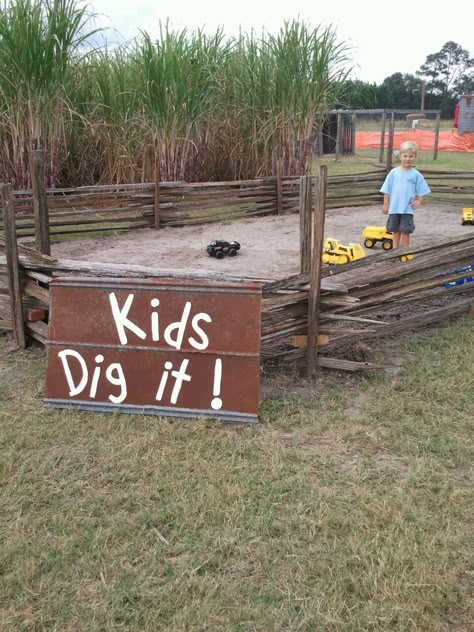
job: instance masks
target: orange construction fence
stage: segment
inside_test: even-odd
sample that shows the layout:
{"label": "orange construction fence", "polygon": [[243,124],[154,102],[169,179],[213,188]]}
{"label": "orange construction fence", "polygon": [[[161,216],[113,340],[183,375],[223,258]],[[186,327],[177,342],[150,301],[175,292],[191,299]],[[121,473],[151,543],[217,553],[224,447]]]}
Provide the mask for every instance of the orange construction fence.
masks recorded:
{"label": "orange construction fence", "polygon": [[[467,133],[460,135],[455,131],[449,130],[444,130],[439,132],[438,145],[438,151],[474,152],[474,133]],[[418,149],[423,150],[434,150],[435,131],[406,129],[394,132],[394,149],[397,149],[401,143],[409,140],[417,143]],[[381,140],[381,132],[372,132],[356,131],[355,138],[355,149],[379,148]],[[388,144],[388,134],[386,132],[384,142],[386,148]]]}

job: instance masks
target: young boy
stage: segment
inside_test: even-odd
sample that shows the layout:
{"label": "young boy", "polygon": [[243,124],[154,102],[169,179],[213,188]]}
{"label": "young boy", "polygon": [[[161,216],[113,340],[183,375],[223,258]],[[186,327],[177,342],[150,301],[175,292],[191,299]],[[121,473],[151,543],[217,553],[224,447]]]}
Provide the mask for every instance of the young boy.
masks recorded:
{"label": "young boy", "polygon": [[388,216],[386,227],[387,231],[393,233],[393,248],[397,248],[401,242],[401,246],[409,246],[410,240],[410,234],[415,230],[414,217],[414,211],[422,204],[424,197],[431,192],[422,174],[413,166],[417,153],[417,144],[411,141],[406,141],[400,145],[399,158],[401,165],[392,169],[387,176],[380,190],[384,195],[382,213]]}

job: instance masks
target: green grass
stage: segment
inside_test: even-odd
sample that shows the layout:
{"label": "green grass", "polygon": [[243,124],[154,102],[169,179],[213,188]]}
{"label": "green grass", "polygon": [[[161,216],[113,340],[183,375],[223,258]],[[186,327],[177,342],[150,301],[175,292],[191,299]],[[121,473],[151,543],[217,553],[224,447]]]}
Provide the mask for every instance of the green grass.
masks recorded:
{"label": "green grass", "polygon": [[[382,119],[380,115],[359,115],[357,119],[356,128],[361,131],[380,131],[382,126]],[[448,119],[441,119],[439,127],[440,130],[450,130],[454,129],[454,122],[452,118]],[[434,115],[429,115],[424,127],[418,127],[421,129],[436,130],[436,119]],[[395,121],[395,129],[398,130],[406,128],[406,119],[403,118],[402,115],[398,115]],[[389,116],[387,116],[386,131],[387,133],[389,122]]]}
{"label": "green grass", "polygon": [[[328,167],[328,175],[341,175],[357,173],[369,172],[382,166],[378,163],[379,155],[379,148],[372,148],[370,149],[358,149],[355,155],[351,156],[345,156],[336,161],[334,157],[328,155],[321,159],[317,159],[313,161],[313,171],[321,164],[326,164]],[[420,150],[418,153],[416,167],[422,171],[427,170],[470,170],[474,171],[474,153],[462,152],[453,152],[439,151],[437,160],[433,160],[433,151]],[[397,164],[395,159],[393,165]]]}
{"label": "green grass", "polygon": [[466,632],[472,629],[473,483],[474,355],[474,321],[465,318],[373,352],[402,365],[399,373],[358,376],[327,372],[310,381],[276,372],[264,377],[259,425],[237,428],[207,421],[184,423],[156,418],[50,410],[42,407],[45,361],[43,347],[8,353],[9,337],[0,338],[0,503],[0,630],[64,631],[151,630],[238,632],[302,631],[309,632],[389,631]]}

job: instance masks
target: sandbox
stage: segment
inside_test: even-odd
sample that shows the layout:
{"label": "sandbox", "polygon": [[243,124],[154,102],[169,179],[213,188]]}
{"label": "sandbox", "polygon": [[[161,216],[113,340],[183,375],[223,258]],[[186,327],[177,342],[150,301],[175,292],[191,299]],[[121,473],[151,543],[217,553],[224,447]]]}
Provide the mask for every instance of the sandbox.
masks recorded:
{"label": "sandbox", "polygon": [[[123,234],[52,243],[52,253],[55,257],[109,263],[136,264],[158,268],[162,267],[203,272],[221,272],[225,274],[270,279],[279,279],[300,273],[300,256],[299,217],[295,214],[249,218],[217,223],[163,228],[157,231],[148,227]],[[417,212],[415,217],[416,229],[411,241],[414,248],[428,246],[442,239],[448,240],[467,235],[474,228],[461,225],[461,208],[427,201]],[[368,225],[382,225],[386,222],[378,206],[332,208],[326,211],[325,235],[349,242],[363,243],[361,232]],[[242,246],[237,257],[217,260],[205,252],[206,245],[213,239],[237,240]],[[368,256],[382,252],[379,246],[371,250],[366,249]]]}

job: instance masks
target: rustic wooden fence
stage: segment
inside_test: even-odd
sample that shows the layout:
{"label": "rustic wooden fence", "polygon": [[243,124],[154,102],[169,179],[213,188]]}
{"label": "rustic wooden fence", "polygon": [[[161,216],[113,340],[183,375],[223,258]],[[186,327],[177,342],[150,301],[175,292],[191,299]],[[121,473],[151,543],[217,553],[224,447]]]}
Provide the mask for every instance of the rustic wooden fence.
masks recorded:
{"label": "rustic wooden fence", "polygon": [[[298,212],[300,204],[300,177],[270,177],[247,181],[191,184],[168,182],[42,190],[40,185],[33,191],[17,191],[13,193],[17,233],[19,237],[36,237],[37,249],[48,252],[49,240],[56,236],[81,233],[108,234],[142,228],[201,224],[254,216]],[[380,188],[385,176],[385,170],[379,169],[367,173],[327,177],[327,209],[381,204]],[[432,192],[430,202],[451,203],[459,208],[472,205],[474,197],[474,172],[424,171]],[[3,230],[3,223],[0,217],[0,230]]]}
{"label": "rustic wooden fence", "polygon": [[[356,370],[374,368],[370,355],[364,354],[364,345],[377,338],[416,329],[467,312],[474,299],[474,235],[459,240],[434,244],[428,248],[413,250],[416,259],[402,263],[398,260],[400,251],[371,256],[350,264],[331,268],[331,276],[323,266],[319,288],[318,319],[317,326],[311,314],[312,272],[285,279],[263,284],[261,356],[263,361],[308,361],[308,347],[317,358],[316,365]],[[47,339],[47,315],[49,308],[49,284],[53,276],[71,275],[106,277],[152,278],[169,277],[174,271],[152,269],[141,266],[104,264],[61,260],[38,256],[20,250],[18,268],[21,272],[24,319],[23,332],[45,344]],[[202,278],[229,281],[248,280],[205,273]],[[179,279],[200,278],[198,274],[175,274]],[[3,323],[2,328],[14,329],[13,324]]]}
{"label": "rustic wooden fence", "polygon": [[[105,234],[142,228],[202,224],[262,215],[294,213],[299,212],[300,200],[300,177],[270,177],[247,181],[204,183],[192,183],[166,182],[41,190],[41,175],[36,175],[37,186],[30,191],[14,191],[14,204],[18,237],[36,237],[36,248],[48,253],[49,241],[45,248],[47,234],[52,240],[57,235],[88,233]],[[327,207],[333,207],[375,204],[382,200],[379,191],[385,173],[382,169],[370,173],[351,176],[328,178]],[[42,241],[38,240],[38,233],[43,234]],[[42,174],[40,170],[31,173]],[[3,226],[0,218],[0,231]]]}
{"label": "rustic wooden fence", "polygon": [[[148,226],[173,226],[264,214],[299,212],[301,231],[301,276],[263,284],[262,335],[262,360],[294,361],[306,357],[308,374],[318,365],[351,369],[372,368],[371,358],[363,357],[359,343],[404,329],[413,329],[463,312],[472,301],[474,252],[474,237],[412,251],[418,256],[412,261],[401,263],[397,258],[402,251],[371,256],[348,265],[328,268],[321,265],[322,238],[326,208],[380,203],[378,191],[385,175],[383,170],[349,176],[328,177],[324,168],[320,166],[319,177],[288,178],[279,176],[251,181],[193,184],[159,182],[136,185],[116,185],[47,191],[41,190],[42,174],[41,156],[37,156],[38,164],[32,163],[33,191],[12,192],[10,185],[2,185],[2,211],[0,241],[0,329],[13,331],[17,345],[24,346],[27,335],[46,343],[49,302],[49,284],[53,275],[72,274],[103,276],[125,276],[145,278],[186,277],[171,270],[154,270],[138,266],[114,266],[95,263],[59,261],[49,256],[49,239],[57,234],[126,230]],[[474,193],[472,172],[437,172],[439,179],[429,176],[434,198],[467,206]],[[27,247],[17,240],[21,236],[35,236],[35,248]],[[216,279],[235,281],[239,279],[216,275]]]}
{"label": "rustic wooden fence", "polygon": [[[371,368],[370,342],[376,338],[411,331],[467,312],[474,299],[474,234],[461,239],[436,243],[427,248],[409,249],[415,256],[413,260],[404,262],[399,260],[402,249],[370,256],[349,264],[322,268],[322,273],[318,328],[319,346],[318,365],[345,368]],[[308,302],[310,283],[308,275],[304,274],[265,285],[263,289],[262,333],[262,359],[292,361],[306,357],[308,334]]]}

